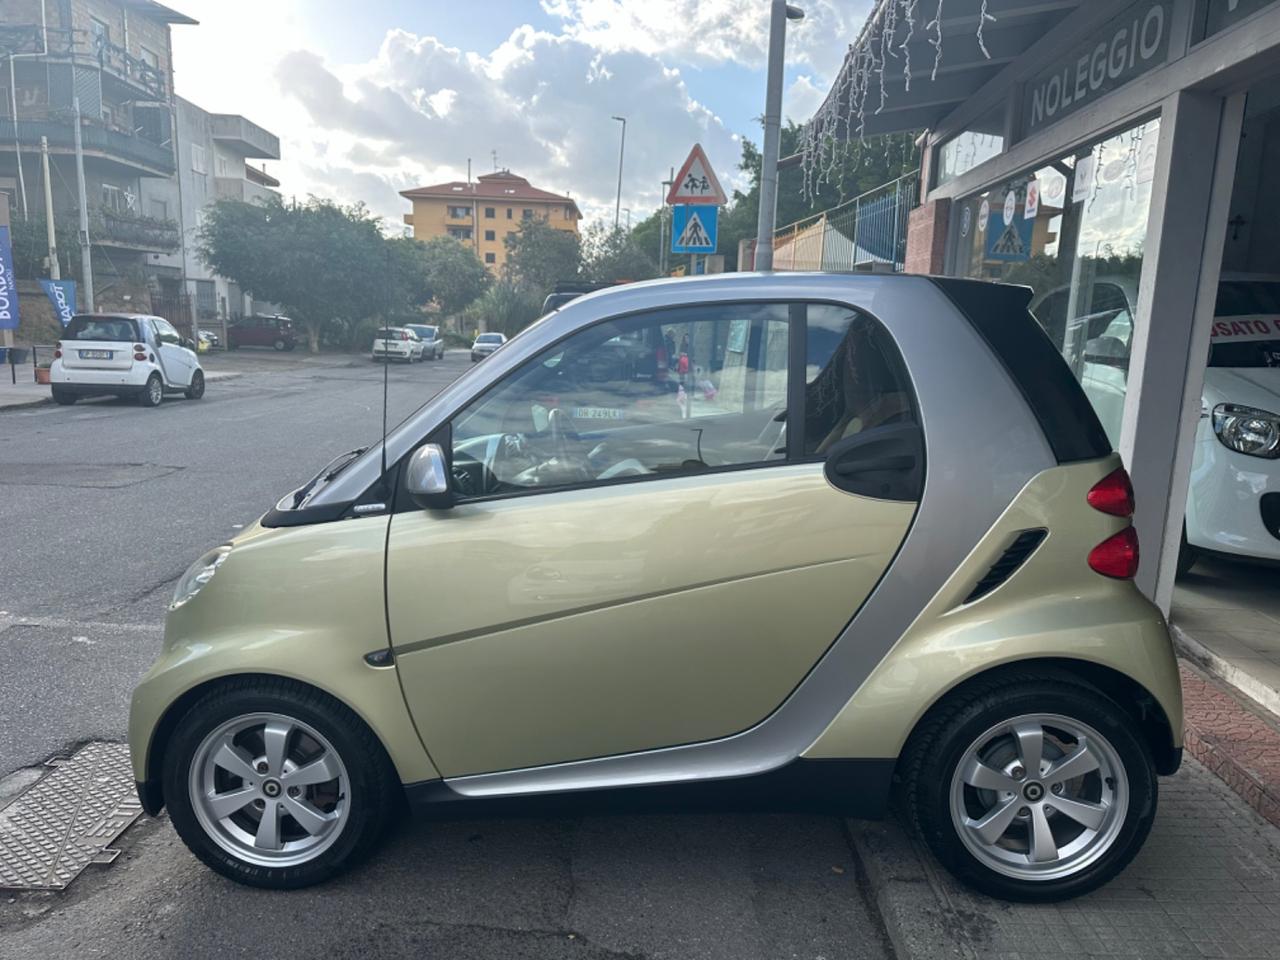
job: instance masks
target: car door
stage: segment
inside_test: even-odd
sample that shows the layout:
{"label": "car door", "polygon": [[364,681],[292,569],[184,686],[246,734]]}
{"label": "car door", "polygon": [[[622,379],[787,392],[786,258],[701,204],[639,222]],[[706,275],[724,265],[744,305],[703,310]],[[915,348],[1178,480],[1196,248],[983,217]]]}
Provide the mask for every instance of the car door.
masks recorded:
{"label": "car door", "polygon": [[[697,306],[634,316],[586,328],[515,369],[452,418],[447,443],[457,503],[448,510],[399,509],[390,523],[387,562],[388,624],[405,695],[426,747],[446,777],[626,753],[723,737],[757,724],[783,701],[839,635],[882,575],[909,528],[923,480],[922,448],[906,375],[888,334],[869,316],[827,304],[750,303]],[[865,471],[835,460],[885,442]],[[894,444],[914,435],[913,457]],[[682,345],[679,358],[668,355],[667,339]]]}
{"label": "car door", "polygon": [[152,317],[151,321],[157,341],[157,355],[166,383],[176,387],[184,387],[189,386],[195,363],[193,353],[185,347],[181,335],[169,322],[160,317]]}

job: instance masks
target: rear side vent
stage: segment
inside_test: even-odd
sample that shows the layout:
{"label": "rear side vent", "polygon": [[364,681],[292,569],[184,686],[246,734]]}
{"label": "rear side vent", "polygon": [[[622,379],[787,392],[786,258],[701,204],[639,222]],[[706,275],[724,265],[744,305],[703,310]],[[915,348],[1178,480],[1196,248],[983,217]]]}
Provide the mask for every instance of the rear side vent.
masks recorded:
{"label": "rear side vent", "polygon": [[1047,531],[1043,529],[1022,531],[973,589],[962,603],[969,604],[995,590],[1015,573],[1046,537]]}

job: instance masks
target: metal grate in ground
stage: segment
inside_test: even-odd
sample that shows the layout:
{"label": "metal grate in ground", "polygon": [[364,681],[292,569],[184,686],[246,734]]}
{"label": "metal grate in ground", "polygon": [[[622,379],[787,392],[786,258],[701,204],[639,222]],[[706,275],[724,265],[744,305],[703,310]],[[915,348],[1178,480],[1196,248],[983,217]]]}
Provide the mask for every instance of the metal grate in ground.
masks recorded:
{"label": "metal grate in ground", "polygon": [[0,888],[26,890],[60,890],[65,888],[91,863],[111,863],[119,853],[107,848],[142,812],[136,794],[126,744],[97,742],[85,745],[70,758],[49,761],[54,769],[0,811]]}

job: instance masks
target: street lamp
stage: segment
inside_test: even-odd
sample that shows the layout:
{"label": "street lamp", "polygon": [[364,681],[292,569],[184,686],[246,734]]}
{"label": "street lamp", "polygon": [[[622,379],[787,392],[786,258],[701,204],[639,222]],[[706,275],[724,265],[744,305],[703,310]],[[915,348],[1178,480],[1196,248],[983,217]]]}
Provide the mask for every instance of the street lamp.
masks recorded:
{"label": "street lamp", "polygon": [[786,20],[800,21],[805,16],[802,10],[781,0],[771,0],[770,35],[767,69],[766,90],[758,221],[754,268],[759,271],[768,271],[773,269],[773,239],[776,217],[777,191],[777,170],[780,147],[780,131]]}
{"label": "street lamp", "polygon": [[621,135],[616,203],[615,210],[615,231],[619,225],[621,208],[620,203],[622,185],[623,167],[623,163],[625,148],[626,118],[619,116],[613,116],[612,119],[621,123]]}

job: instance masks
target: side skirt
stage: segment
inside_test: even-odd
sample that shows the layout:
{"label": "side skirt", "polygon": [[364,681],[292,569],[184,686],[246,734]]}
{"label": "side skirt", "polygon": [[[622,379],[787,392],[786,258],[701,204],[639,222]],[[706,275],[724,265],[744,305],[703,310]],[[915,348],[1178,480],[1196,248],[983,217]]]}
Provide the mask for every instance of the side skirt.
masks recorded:
{"label": "side skirt", "polygon": [[467,797],[450,788],[444,779],[405,784],[404,790],[411,806],[418,815],[442,819],[465,819],[474,817],[549,816],[584,814],[695,812],[795,812],[846,816],[859,819],[880,819],[887,813],[896,759],[819,760],[798,759],[774,771],[749,777],[501,797]]}

